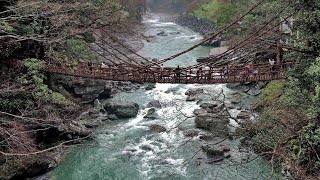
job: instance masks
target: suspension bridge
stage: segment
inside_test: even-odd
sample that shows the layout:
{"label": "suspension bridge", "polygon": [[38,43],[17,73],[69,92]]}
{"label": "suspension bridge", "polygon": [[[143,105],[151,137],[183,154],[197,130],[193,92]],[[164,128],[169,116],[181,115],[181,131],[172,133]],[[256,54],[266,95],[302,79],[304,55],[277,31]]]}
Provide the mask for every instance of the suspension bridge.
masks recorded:
{"label": "suspension bridge", "polygon": [[[249,64],[235,65],[235,63],[226,63],[222,65],[216,65],[217,63],[229,58],[246,47],[255,45],[254,43],[264,38],[271,31],[278,28],[280,24],[292,16],[292,14],[286,16],[281,22],[271,25],[271,23],[279,19],[283,10],[278,13],[267,22],[263,24],[252,34],[246,38],[236,43],[225,52],[217,56],[209,57],[204,61],[198,64],[191,66],[182,68],[178,67],[163,67],[162,64],[191,51],[198,47],[222,34],[226,30],[239,22],[243,18],[264,2],[266,0],[262,0],[255,5],[239,18],[217,32],[210,34],[211,35],[197,44],[183,51],[161,60],[155,62],[138,54],[126,46],[108,32],[100,28],[100,35],[96,31],[92,31],[95,36],[99,38],[102,43],[109,46],[109,49],[100,44],[96,44],[99,48],[112,55],[119,61],[116,62],[110,59],[107,65],[88,63],[79,63],[75,65],[62,65],[53,61],[48,62],[43,70],[47,72],[52,73],[78,77],[100,79],[116,81],[129,81],[143,83],[170,83],[193,84],[207,84],[230,83],[237,83],[261,81],[267,81],[281,79],[285,78],[286,73],[295,63],[291,61],[282,61],[280,52],[282,48],[298,51],[293,48],[289,47],[278,42],[270,43],[270,45],[276,46],[276,63],[270,63],[268,62],[256,64]],[[105,40],[105,36],[138,57],[144,61],[138,61],[129,57],[118,49],[114,48],[109,42]],[[85,44],[92,50],[105,59],[105,56],[93,48],[89,44]],[[118,53],[111,53],[110,48]],[[120,55],[125,58],[118,57]]]}

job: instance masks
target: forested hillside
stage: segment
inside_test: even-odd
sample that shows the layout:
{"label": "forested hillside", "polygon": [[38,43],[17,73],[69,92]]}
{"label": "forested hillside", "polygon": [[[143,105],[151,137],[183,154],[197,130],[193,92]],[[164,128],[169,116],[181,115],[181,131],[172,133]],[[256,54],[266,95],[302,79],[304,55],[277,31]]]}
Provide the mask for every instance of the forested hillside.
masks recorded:
{"label": "forested hillside", "polygon": [[[280,39],[292,47],[296,47],[300,51],[289,51],[283,48],[284,60],[292,60],[298,63],[288,74],[288,79],[281,81],[274,81],[269,83],[257,100],[253,107],[260,115],[259,121],[244,123],[239,131],[241,135],[243,144],[252,147],[258,152],[269,158],[271,164],[275,166],[280,165],[285,166],[294,178],[299,179],[318,179],[320,176],[319,172],[320,136],[320,61],[319,53],[320,51],[320,1],[316,0],[297,0],[291,1],[283,0],[265,1],[258,9],[257,9],[244,18],[230,35],[229,37],[245,37],[254,32],[260,26],[266,22],[273,16],[279,13],[281,18],[275,24],[287,16],[294,20],[292,30],[288,39],[280,32],[271,34],[267,39],[279,41]],[[212,1],[201,5],[191,13],[195,16],[209,20],[215,23],[221,28],[233,21],[246,9],[260,1],[256,0],[244,1],[220,0],[212,0]],[[269,46],[259,44],[259,48],[253,52],[267,53]]]}
{"label": "forested hillside", "polygon": [[49,76],[41,71],[45,63],[58,63],[66,65],[89,62],[101,62],[101,57],[93,53],[89,44],[96,41],[94,33],[99,33],[99,29],[118,31],[120,29],[124,32],[133,33],[133,24],[139,22],[145,10],[145,1],[119,1],[115,0],[95,1],[43,1],[39,0],[27,1],[0,1],[0,95],[0,179],[7,179],[14,178],[18,179],[30,177],[46,172],[57,165],[61,158],[62,152],[62,145],[68,143],[79,143],[81,138],[86,137],[91,133],[86,128],[72,121],[84,110],[76,99],[63,93],[53,86]]}
{"label": "forested hillside", "polygon": [[152,12],[165,13],[170,13],[177,14],[191,11],[192,10],[199,6],[203,3],[206,2],[210,2],[210,0],[164,0],[166,1],[160,0],[147,0],[147,6]]}

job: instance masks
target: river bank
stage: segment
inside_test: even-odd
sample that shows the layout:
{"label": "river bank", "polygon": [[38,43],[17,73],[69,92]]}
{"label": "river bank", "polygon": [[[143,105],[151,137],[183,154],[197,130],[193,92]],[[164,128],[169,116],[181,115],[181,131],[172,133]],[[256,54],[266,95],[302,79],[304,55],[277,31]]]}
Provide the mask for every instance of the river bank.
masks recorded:
{"label": "river bank", "polygon": [[[45,74],[48,87],[52,90],[60,93],[69,99],[72,103],[65,107],[54,104],[46,103],[42,104],[43,108],[37,111],[26,111],[31,107],[26,107],[25,116],[33,116],[39,118],[25,125],[24,122],[29,119],[23,115],[20,117],[16,116],[18,124],[16,126],[20,125],[20,120],[22,126],[26,132],[34,132],[34,135],[25,137],[19,134],[13,134],[23,137],[26,143],[30,141],[31,150],[36,152],[29,155],[17,155],[20,158],[14,158],[16,155],[4,154],[0,154],[0,179],[24,179],[29,178],[43,174],[53,169],[63,160],[64,154],[68,152],[70,146],[83,143],[87,140],[91,138],[91,134],[97,128],[102,125],[106,118],[98,119],[100,112],[95,110],[92,106],[96,98],[105,99],[111,98],[115,93],[133,91],[139,88],[141,84],[135,84],[128,82],[113,82],[70,77],[65,76]],[[117,33],[111,33],[114,37],[118,37],[121,42],[125,44],[134,51],[140,50],[144,46],[142,35],[138,31],[143,31],[143,25],[132,26],[130,33],[121,32]],[[1,92],[0,99],[4,102],[8,102],[7,98],[13,103],[23,101],[27,104],[32,101],[32,97],[26,88],[19,91],[15,91]],[[127,50],[121,49],[126,55],[130,56],[131,52]],[[48,119],[53,119],[45,123],[40,119]],[[5,72],[7,69],[0,69]],[[99,42],[98,37],[95,41]],[[29,148],[27,145],[25,148]]]}

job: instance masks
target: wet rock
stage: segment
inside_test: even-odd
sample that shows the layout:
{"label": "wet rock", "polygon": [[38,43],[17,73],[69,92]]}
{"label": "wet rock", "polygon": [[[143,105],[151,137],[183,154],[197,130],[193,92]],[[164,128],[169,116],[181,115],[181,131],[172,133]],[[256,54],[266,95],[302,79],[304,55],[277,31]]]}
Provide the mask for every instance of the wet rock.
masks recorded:
{"label": "wet rock", "polygon": [[225,104],[226,108],[231,109],[237,109],[237,107],[235,105],[230,102],[229,104],[229,102],[225,102]]}
{"label": "wet rock", "polygon": [[[216,48],[221,46],[221,38],[218,38],[210,40],[203,44],[205,46],[211,46]],[[208,37],[204,37],[205,39]]]}
{"label": "wet rock", "polygon": [[97,116],[101,115],[100,114],[100,113],[105,114],[106,112],[106,111],[103,106],[97,98],[94,102],[93,107],[93,108],[90,112],[89,110],[89,115],[95,114]]}
{"label": "wet rock", "polygon": [[123,87],[123,90],[126,91],[131,91],[132,89],[132,87],[128,86]]}
{"label": "wet rock", "polygon": [[195,109],[193,112],[194,115],[198,116],[202,116],[207,115],[208,112],[204,109]]}
{"label": "wet rock", "polygon": [[[83,137],[87,136],[91,134],[92,130],[90,130],[84,126],[80,124],[81,123],[74,121],[72,121],[65,124],[65,127],[61,129],[60,127],[59,131],[72,132],[73,134],[73,139],[75,139],[79,137]],[[46,137],[45,135],[44,137]]]}
{"label": "wet rock", "polygon": [[145,88],[145,90],[151,90],[155,88],[156,88],[156,84],[148,84]]}
{"label": "wet rock", "polygon": [[150,108],[152,109],[149,109],[147,113],[144,117],[144,118],[151,119],[157,119],[158,117],[157,113],[156,112],[155,108]]}
{"label": "wet rock", "polygon": [[206,109],[208,108],[211,109],[218,106],[218,103],[204,103],[200,105],[201,108]]}
{"label": "wet rock", "polygon": [[231,153],[229,152],[224,152],[224,158],[230,158],[231,157]]}
{"label": "wet rock", "polygon": [[143,145],[139,147],[141,149],[147,151],[153,151],[153,148],[151,146],[147,145]]}
{"label": "wet rock", "polygon": [[196,104],[199,105],[203,103],[203,99],[201,99],[197,101]]}
{"label": "wet rock", "polygon": [[94,99],[93,107],[96,108],[100,108],[101,106],[101,104],[99,100],[97,98],[95,101]]}
{"label": "wet rock", "polygon": [[102,123],[101,120],[97,119],[91,119],[89,120],[80,120],[79,123],[87,128],[92,129],[90,128],[95,128],[99,127]]}
{"label": "wet rock", "polygon": [[80,119],[87,119],[98,118],[100,115],[100,110],[98,109],[90,109],[88,112],[83,114],[79,117],[77,118]]}
{"label": "wet rock", "polygon": [[204,109],[208,112],[206,113],[213,113],[212,109],[206,108]]}
{"label": "wet rock", "polygon": [[228,146],[224,144],[220,144],[218,147],[224,152],[229,152],[231,150],[229,146],[228,148]]}
{"label": "wet rock", "polygon": [[243,86],[239,83],[229,83],[225,85],[227,86],[226,87],[230,89],[236,89],[234,90],[241,89],[241,86]]}
{"label": "wet rock", "polygon": [[251,115],[251,112],[246,110],[241,110],[243,111],[240,111],[236,117],[238,119],[250,119]]}
{"label": "wet rock", "polygon": [[256,96],[260,94],[261,94],[262,90],[266,85],[268,83],[264,82],[260,81],[261,82],[258,82],[249,87],[249,91],[248,89],[247,94],[251,95],[252,96]]}
{"label": "wet rock", "polygon": [[196,101],[197,97],[194,95],[189,95],[186,100],[187,101],[189,102]]}
{"label": "wet rock", "polygon": [[[125,150],[129,152],[133,152],[132,153],[137,151],[137,149],[133,148],[126,148]],[[141,147],[141,149],[142,149],[142,148]]]}
{"label": "wet rock", "polygon": [[152,124],[154,125],[150,125],[149,128],[150,131],[159,133],[164,132],[167,130],[165,127],[157,124]]}
{"label": "wet rock", "polygon": [[83,105],[84,104],[91,103],[96,99],[107,99],[111,97],[112,95],[112,88],[108,87],[103,84],[104,85],[97,84],[99,85],[94,85],[90,86],[90,84],[85,84],[85,83],[81,85],[73,85],[74,92],[76,96],[81,97]]}
{"label": "wet rock", "polygon": [[108,119],[111,120],[119,120],[119,118],[114,114],[110,114],[109,116],[108,114]]}
{"label": "wet rock", "polygon": [[216,114],[208,113],[208,114],[201,116],[197,116],[195,119],[195,123],[196,127],[202,129],[210,131],[213,134],[217,136],[223,137],[227,135],[228,133],[228,127],[229,121],[228,116]]}
{"label": "wet rock", "polygon": [[198,135],[200,132],[200,130],[194,129],[189,129],[191,130],[186,130],[183,134],[185,135],[183,136],[190,137],[194,137],[198,136]]}
{"label": "wet rock", "polygon": [[200,63],[208,61],[208,58],[210,57],[199,57],[199,59],[198,57],[196,61]]}
{"label": "wet rock", "polygon": [[112,88],[107,86],[105,86],[105,89],[99,94],[98,98],[101,99],[107,99],[112,97]]}
{"label": "wet rock", "polygon": [[247,93],[252,96],[259,96],[257,95],[261,94],[262,91],[260,90],[256,90],[250,89]]}
{"label": "wet rock", "polygon": [[115,100],[110,100],[105,102],[104,107],[108,112],[110,114],[114,114],[119,118],[129,118],[136,117],[138,113],[139,109],[139,105],[137,103],[129,102],[122,102]]}
{"label": "wet rock", "polygon": [[214,140],[217,136],[215,134],[211,134],[208,133],[204,134],[199,134],[199,139],[206,141]]}
{"label": "wet rock", "polygon": [[130,106],[123,106],[116,109],[115,114],[117,117],[122,118],[132,118],[137,116],[139,109],[139,107],[136,103],[134,106],[128,105]]}
{"label": "wet rock", "polygon": [[159,35],[165,34],[165,31],[160,31],[160,32],[156,34]]}
{"label": "wet rock", "polygon": [[210,164],[216,163],[220,162],[224,160],[224,156],[218,156],[216,157],[210,157],[207,159],[207,163]]}
{"label": "wet rock", "polygon": [[178,86],[176,87],[169,88],[164,92],[168,94],[169,93],[177,94],[176,93],[178,92],[180,88]]}
{"label": "wet rock", "polygon": [[156,100],[152,101],[147,104],[147,108],[153,108],[151,107],[155,108],[159,108],[158,109],[162,108],[162,106],[159,100]]}
{"label": "wet rock", "polygon": [[162,31],[156,34],[159,36],[168,36],[168,34],[164,31]]}
{"label": "wet rock", "polygon": [[227,146],[223,144],[220,144],[222,145],[212,147],[208,145],[205,145],[201,146],[202,150],[207,153],[206,154],[208,158],[208,163],[214,163],[222,161],[226,158],[230,158],[231,157],[230,148]]}
{"label": "wet rock", "polygon": [[107,85],[106,81],[102,80],[86,79],[81,79],[73,77],[66,76],[60,75],[51,75],[50,78],[49,82],[51,83],[50,86],[55,90],[67,96],[68,96],[72,95],[78,97],[76,98],[81,98],[81,103],[86,104],[92,103],[95,99],[99,98],[100,99],[106,99],[111,97],[112,95],[111,91],[111,87]]}
{"label": "wet rock", "polygon": [[224,151],[222,149],[218,149],[209,147],[206,151],[208,157],[209,156],[222,156],[223,158],[224,154]]}
{"label": "wet rock", "polygon": [[242,101],[240,100],[244,97],[240,94],[235,94],[234,96],[233,94],[233,98],[232,96],[229,101],[233,104],[238,104]]}
{"label": "wet rock", "polygon": [[199,89],[188,89],[185,93],[185,95],[189,96],[193,96],[204,93],[204,89],[197,88]]}
{"label": "wet rock", "polygon": [[104,90],[104,86],[102,85],[98,86],[77,86],[74,88],[75,94],[82,95],[82,94],[95,93],[99,93],[103,91]]}
{"label": "wet rock", "polygon": [[168,34],[173,35],[178,35],[182,33],[180,32],[171,32]]}
{"label": "wet rock", "polygon": [[212,113],[226,114],[223,112],[227,110],[226,109],[224,105],[225,104],[219,104],[219,105],[213,108],[212,109]]}

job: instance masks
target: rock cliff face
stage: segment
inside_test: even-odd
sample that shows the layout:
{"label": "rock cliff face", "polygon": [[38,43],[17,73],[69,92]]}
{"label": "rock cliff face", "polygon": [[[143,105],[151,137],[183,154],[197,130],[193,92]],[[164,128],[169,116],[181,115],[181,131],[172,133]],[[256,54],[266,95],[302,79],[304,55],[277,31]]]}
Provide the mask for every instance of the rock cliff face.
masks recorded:
{"label": "rock cliff face", "polygon": [[108,99],[112,97],[112,94],[119,92],[135,90],[135,89],[139,88],[140,84],[134,84],[130,82],[115,82],[95,79],[77,78],[68,76],[58,75],[51,75],[49,79],[50,87],[52,89],[63,94],[64,96],[69,97],[73,97],[78,98],[81,104],[91,104],[97,99]]}
{"label": "rock cliff face", "polygon": [[177,18],[175,22],[180,25],[183,26],[187,27],[193,30],[194,31],[199,33],[204,36],[214,31],[215,29],[215,25],[209,21],[198,18],[197,17],[186,14],[183,14],[178,17]]}

